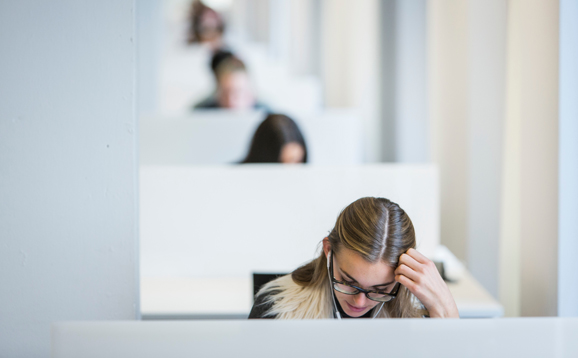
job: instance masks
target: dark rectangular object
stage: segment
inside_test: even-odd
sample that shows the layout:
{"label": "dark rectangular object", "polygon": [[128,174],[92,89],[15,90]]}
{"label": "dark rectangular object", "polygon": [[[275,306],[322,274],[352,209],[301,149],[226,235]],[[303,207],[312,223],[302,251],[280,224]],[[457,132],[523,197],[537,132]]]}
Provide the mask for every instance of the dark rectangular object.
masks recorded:
{"label": "dark rectangular object", "polygon": [[288,273],[253,273],[253,280],[254,298],[262,286],[271,281],[279,277],[286,275]]}

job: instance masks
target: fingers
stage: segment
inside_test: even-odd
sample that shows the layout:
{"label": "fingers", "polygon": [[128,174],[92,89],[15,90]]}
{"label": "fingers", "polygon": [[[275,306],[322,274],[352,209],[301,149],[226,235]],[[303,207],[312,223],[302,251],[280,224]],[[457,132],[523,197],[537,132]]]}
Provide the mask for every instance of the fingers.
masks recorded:
{"label": "fingers", "polygon": [[401,275],[405,276],[413,281],[417,281],[416,282],[420,280],[419,273],[415,271],[411,268],[404,264],[402,264],[396,268],[395,272],[394,272],[396,276]]}
{"label": "fingers", "polygon": [[[414,286],[419,286],[419,285],[423,279],[424,274],[427,269],[426,264],[420,262],[410,255],[410,253],[414,255],[418,252],[410,248],[413,252],[410,251],[406,254],[401,254],[399,261],[399,265],[394,272],[396,276],[401,276],[406,278],[412,282],[405,282]],[[408,289],[412,290],[409,286]],[[430,261],[427,258],[426,261]],[[404,283],[400,281],[403,285]]]}
{"label": "fingers", "polygon": [[439,274],[433,262],[420,253],[413,249],[409,249],[406,254],[400,255],[399,264],[395,271],[395,280],[403,285],[413,294],[417,297],[430,313],[431,317],[460,317],[454,300],[447,286]]}
{"label": "fingers", "polygon": [[430,260],[422,254],[416,250],[412,248],[411,248],[405,253],[417,261],[423,264],[425,264],[429,262]]}
{"label": "fingers", "polygon": [[432,273],[438,273],[434,263],[429,259],[414,249],[409,249],[406,254],[401,254],[399,261],[400,264],[404,264],[408,266],[414,270],[424,274],[427,271],[432,271]]}
{"label": "fingers", "polygon": [[407,277],[403,275],[395,275],[395,280],[404,286],[411,292],[415,294],[416,294],[416,292],[418,287],[416,283]]}
{"label": "fingers", "polygon": [[421,263],[419,262],[414,258],[408,254],[403,254],[400,256],[399,263],[400,265],[403,264],[415,270],[416,269],[418,269],[420,267]]}

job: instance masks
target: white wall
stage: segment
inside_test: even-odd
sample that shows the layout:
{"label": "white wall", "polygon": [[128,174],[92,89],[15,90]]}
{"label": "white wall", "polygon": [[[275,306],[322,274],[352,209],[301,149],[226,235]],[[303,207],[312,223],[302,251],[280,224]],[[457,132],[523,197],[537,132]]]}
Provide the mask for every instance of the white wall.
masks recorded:
{"label": "white wall", "polygon": [[429,103],[431,147],[432,159],[439,166],[441,191],[441,243],[445,245],[461,260],[466,260],[467,245],[468,165],[468,126],[467,122],[468,110],[467,102],[468,84],[468,37],[467,2],[459,0],[433,0],[428,2],[427,14],[428,68],[428,97]]}
{"label": "white wall", "polygon": [[159,80],[160,60],[162,52],[162,8],[162,0],[139,0],[136,12],[137,21],[136,26],[137,33],[136,37],[137,43],[137,85],[138,97],[137,107],[140,114],[156,113],[158,110],[160,79]]}
{"label": "white wall", "polygon": [[381,159],[380,77],[381,79],[379,26],[380,14],[378,0],[351,1],[347,0],[322,0],[321,7],[322,11],[321,22],[321,55],[325,105],[329,107],[354,107],[358,108],[363,119],[364,152],[365,162],[375,162]]}
{"label": "white wall", "polygon": [[513,0],[507,2],[495,0],[443,1],[428,1],[429,91],[433,161],[439,164],[441,180],[441,239],[459,258],[464,259],[472,272],[493,295],[499,296],[508,316],[549,316],[557,313],[558,240],[558,2]]}
{"label": "white wall", "polygon": [[297,76],[320,75],[320,60],[319,56],[320,48],[320,8],[321,0],[290,0],[290,20],[291,24],[289,36],[290,45],[289,52],[291,72]]}
{"label": "white wall", "polygon": [[405,163],[412,162],[430,162],[430,145],[427,91],[427,43],[426,4],[425,0],[396,0],[396,9],[395,32],[396,40],[395,57],[396,72],[395,85],[395,117],[396,121],[394,134],[396,143],[395,156],[396,161]]}
{"label": "white wall", "polygon": [[380,4],[381,78],[381,95],[380,99],[381,109],[381,160],[386,162],[421,163],[430,161],[431,155],[430,146],[427,75],[428,60],[427,49],[427,2],[423,0],[381,0]]}
{"label": "white wall", "polygon": [[559,142],[559,212],[558,281],[558,316],[578,316],[578,252],[578,194],[578,101],[578,49],[576,45],[578,41],[578,0],[560,0],[560,55]]}
{"label": "white wall", "polygon": [[132,319],[138,317],[137,180],[135,101],[135,5],[133,0],[85,1],[10,0],[0,2],[0,102],[0,357],[48,357],[50,353],[50,324],[55,321],[69,320]]}
{"label": "white wall", "polygon": [[506,315],[541,316],[557,315],[558,267],[558,66],[559,7],[557,2],[510,0],[508,11],[508,32],[506,114],[504,142],[502,229],[500,260],[500,299],[505,307]]}
{"label": "white wall", "polygon": [[468,163],[468,206],[467,219],[468,231],[467,235],[468,243],[466,259],[471,272],[496,299],[498,297],[499,277],[500,203],[501,198],[502,160],[502,148],[504,117],[505,93],[506,41],[507,29],[506,23],[507,13],[507,3],[502,0],[468,0],[468,93],[467,145]]}

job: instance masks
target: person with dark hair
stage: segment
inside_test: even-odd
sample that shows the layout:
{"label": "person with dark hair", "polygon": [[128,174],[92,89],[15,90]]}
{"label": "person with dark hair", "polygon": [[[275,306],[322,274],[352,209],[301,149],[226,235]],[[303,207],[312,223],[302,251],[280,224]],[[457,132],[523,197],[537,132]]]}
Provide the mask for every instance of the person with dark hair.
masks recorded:
{"label": "person with dark hair", "polygon": [[222,108],[243,110],[252,109],[258,109],[268,111],[267,106],[257,101],[245,64],[231,52],[223,50],[215,53],[212,58],[211,63],[211,68],[213,72],[217,86],[216,90],[212,95],[195,105],[193,109],[209,109]]}
{"label": "person with dark hair", "polygon": [[257,128],[252,139],[249,151],[246,157],[241,163],[307,163],[307,147],[303,136],[296,123],[290,117],[280,114],[270,114],[266,118]]}
{"label": "person with dark hair", "polygon": [[235,57],[233,53],[230,51],[221,49],[221,50],[216,51],[213,55],[211,59],[210,66],[213,74],[217,79],[217,69],[222,62],[231,58]]}
{"label": "person with dark hair", "polygon": [[211,8],[207,6],[200,0],[194,0],[191,5],[189,19],[190,19],[187,40],[188,44],[199,43],[206,44],[214,51],[215,51],[223,46],[223,40],[222,40],[225,28],[225,24],[220,14]]}
{"label": "person with dark hair", "polygon": [[322,250],[318,257],[289,274],[278,278],[266,284],[259,290],[249,318],[303,319],[350,318],[459,318],[459,313],[451,293],[436,268],[434,263],[416,250],[416,241],[414,228],[408,215],[399,205],[384,198],[365,197],[357,200],[345,208],[338,217],[334,227],[326,238],[322,239]]}

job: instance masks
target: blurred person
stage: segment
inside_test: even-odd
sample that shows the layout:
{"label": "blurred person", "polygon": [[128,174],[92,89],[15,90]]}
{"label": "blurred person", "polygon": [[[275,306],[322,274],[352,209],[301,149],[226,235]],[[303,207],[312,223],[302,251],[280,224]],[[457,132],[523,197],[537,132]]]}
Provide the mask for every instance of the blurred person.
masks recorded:
{"label": "blurred person", "polygon": [[225,28],[225,24],[223,18],[218,12],[207,6],[201,0],[194,0],[191,5],[189,19],[190,19],[187,40],[188,44],[199,43],[207,46],[213,51],[217,51],[218,49],[223,47],[223,37]]}
{"label": "blurred person", "polygon": [[268,111],[267,106],[257,100],[245,65],[242,61],[229,51],[217,51],[212,57],[211,64],[217,87],[213,94],[195,105],[193,109],[203,109],[220,108],[241,110],[258,109]]}
{"label": "blurred person", "polygon": [[300,267],[291,273],[265,284],[258,293],[249,318],[302,319],[347,318],[417,318],[421,317],[450,318],[459,318],[458,310],[450,291],[437,270],[434,263],[416,250],[415,232],[410,218],[399,205],[384,198],[365,197],[357,200],[345,208],[338,217],[334,227],[327,237],[322,240],[322,251],[319,257]]}
{"label": "blurred person", "polygon": [[210,65],[213,74],[217,79],[217,69],[218,67],[223,61],[228,60],[235,57],[233,53],[230,51],[222,49],[221,49],[213,53]]}
{"label": "blurred person", "polygon": [[252,139],[249,151],[246,157],[241,163],[307,163],[307,147],[303,136],[296,123],[290,117],[280,114],[269,114],[263,122],[257,128]]}
{"label": "blurred person", "polygon": [[[233,53],[227,50],[222,50],[222,49],[213,53],[210,63],[210,67],[216,82],[218,84],[217,69],[221,62],[230,58],[234,57]],[[211,94],[193,106],[191,109],[218,108],[217,92],[215,89]]]}

